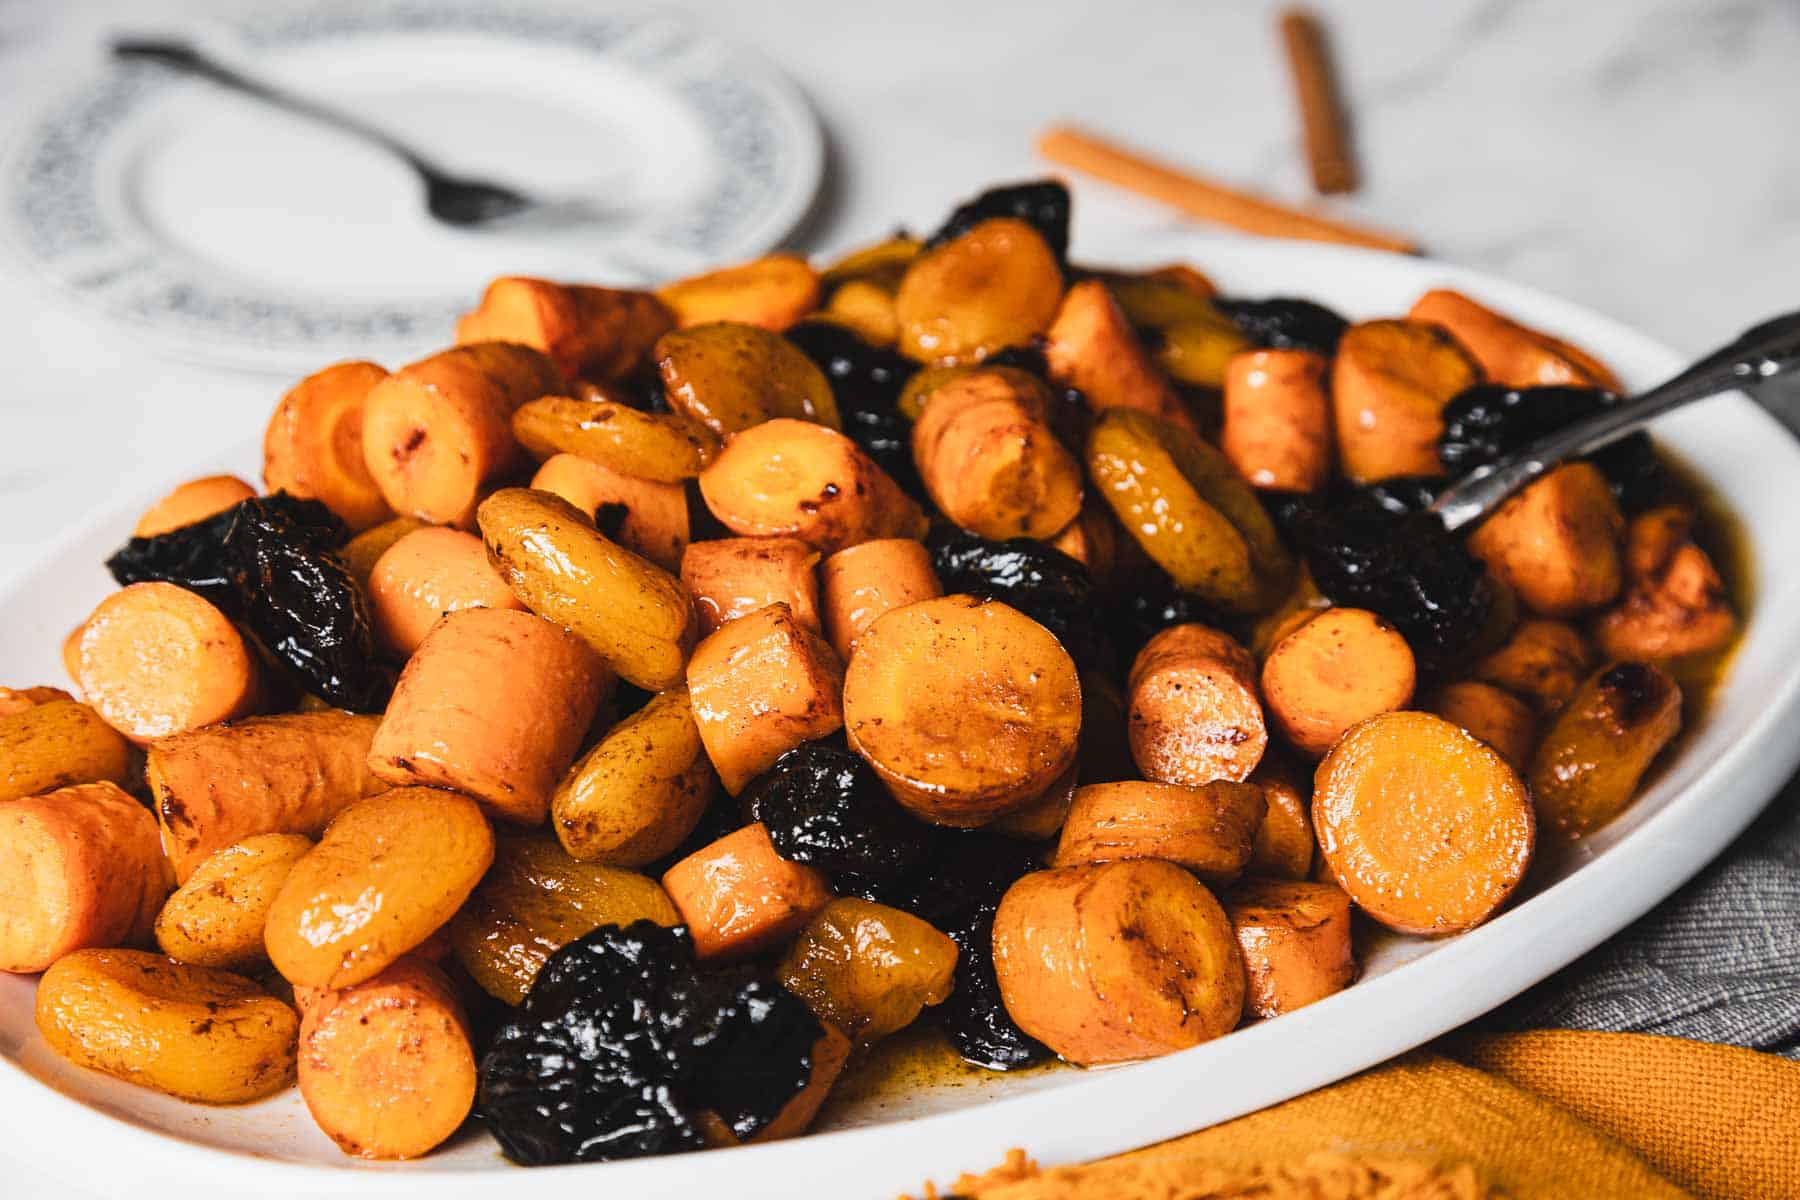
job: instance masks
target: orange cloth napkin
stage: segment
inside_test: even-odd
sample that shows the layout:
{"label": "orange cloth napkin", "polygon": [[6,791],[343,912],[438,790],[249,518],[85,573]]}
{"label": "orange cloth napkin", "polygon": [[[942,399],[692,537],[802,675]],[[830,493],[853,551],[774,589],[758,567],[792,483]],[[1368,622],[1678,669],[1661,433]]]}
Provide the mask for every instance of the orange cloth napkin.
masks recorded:
{"label": "orange cloth napkin", "polygon": [[1800,1198],[1800,1062],[1736,1048],[1647,1035],[1552,1030],[1454,1038],[1297,1099],[1148,1149],[1081,1166],[1036,1170],[1020,1156],[983,1176],[959,1179],[949,1192],[976,1200],[1481,1200],[1728,1198]]}

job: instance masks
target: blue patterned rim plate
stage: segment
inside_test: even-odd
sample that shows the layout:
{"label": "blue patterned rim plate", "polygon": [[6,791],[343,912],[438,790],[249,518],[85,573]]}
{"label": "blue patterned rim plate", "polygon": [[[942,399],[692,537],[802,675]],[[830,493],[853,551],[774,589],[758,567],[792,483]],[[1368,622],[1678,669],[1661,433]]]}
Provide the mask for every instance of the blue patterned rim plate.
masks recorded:
{"label": "blue patterned rim plate", "polygon": [[764,252],[790,232],[810,207],[824,165],[820,129],[798,90],[761,56],[712,36],[687,17],[542,0],[332,0],[274,6],[226,24],[160,26],[291,89],[348,109],[413,141],[451,168],[605,211],[604,219],[476,231],[438,227],[425,212],[420,185],[403,166],[362,143],[153,65],[107,63],[56,98],[10,149],[0,196],[0,219],[13,251],[83,307],[181,357],[276,370],[306,369],[355,355],[392,362],[449,341],[452,317],[472,306],[485,280],[503,272],[642,282]]}

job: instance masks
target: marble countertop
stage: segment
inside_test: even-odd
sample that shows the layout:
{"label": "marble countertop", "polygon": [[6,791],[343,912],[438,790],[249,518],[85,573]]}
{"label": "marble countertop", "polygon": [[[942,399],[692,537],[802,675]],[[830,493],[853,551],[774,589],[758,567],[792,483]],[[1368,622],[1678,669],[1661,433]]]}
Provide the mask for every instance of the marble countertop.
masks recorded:
{"label": "marble countertop", "polygon": [[[1800,251],[1800,144],[1788,127],[1800,104],[1800,8],[1783,0],[1446,0],[1430,5],[1321,0],[1355,119],[1365,188],[1339,210],[1416,236],[1431,254],[1544,288],[1611,314],[1685,351],[1701,351],[1794,302]],[[684,6],[783,63],[811,97],[830,136],[828,185],[793,245],[813,252],[845,248],[904,222],[923,227],[985,182],[1036,173],[1031,137],[1051,121],[1072,120],[1212,175],[1295,200],[1308,190],[1271,5],[1163,0],[1123,4],[910,0],[864,22],[825,0],[690,1]],[[0,586],[131,471],[166,463],[168,476],[260,431],[284,381],[172,362],[66,306],[24,271],[0,273],[0,323],[7,352],[0,415]],[[94,53],[94,32],[125,14],[140,22],[177,1],[0,0],[0,135],[7,134],[74,59]],[[1078,181],[1079,222],[1087,228],[1158,229],[1176,221],[1165,209]],[[29,1176],[9,1179],[8,1195],[54,1194]]]}

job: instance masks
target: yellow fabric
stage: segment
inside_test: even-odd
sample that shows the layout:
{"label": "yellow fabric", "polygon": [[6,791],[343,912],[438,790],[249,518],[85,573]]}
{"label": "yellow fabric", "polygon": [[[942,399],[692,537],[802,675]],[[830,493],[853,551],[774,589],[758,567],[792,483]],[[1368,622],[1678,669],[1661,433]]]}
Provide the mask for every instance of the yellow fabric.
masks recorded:
{"label": "yellow fabric", "polygon": [[1141,1151],[1091,1164],[1037,1171],[1017,1160],[982,1177],[964,1177],[950,1190],[974,1200],[1249,1200],[1563,1200],[1673,1200],[1680,1197],[1800,1197],[1800,1064],[1753,1052],[1644,1035],[1550,1031],[1460,1039],[1442,1047],[1466,1061],[1425,1050],[1272,1108]]}

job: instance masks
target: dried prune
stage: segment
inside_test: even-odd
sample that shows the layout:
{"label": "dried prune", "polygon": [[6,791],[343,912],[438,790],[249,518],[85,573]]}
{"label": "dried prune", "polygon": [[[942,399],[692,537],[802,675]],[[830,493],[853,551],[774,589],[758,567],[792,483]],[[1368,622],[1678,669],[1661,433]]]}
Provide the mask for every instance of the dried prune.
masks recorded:
{"label": "dried prune", "polygon": [[938,578],[946,593],[964,593],[1009,604],[1046,627],[1056,636],[1081,669],[1103,668],[1111,662],[1113,650],[1096,610],[1090,577],[1083,563],[1041,542],[1021,537],[997,542],[951,526],[933,528],[926,540]]}
{"label": "dried prune", "polygon": [[782,755],[769,770],[752,782],[740,799],[753,820],[762,822],[782,857],[832,872],[850,872],[870,878],[898,876],[919,864],[927,854],[930,832],[896,802],[870,766],[838,738],[808,742]]}
{"label": "dried prune", "polygon": [[[1599,389],[1562,386],[1549,386],[1515,389],[1495,384],[1478,384],[1459,393],[1443,409],[1444,429],[1439,438],[1438,457],[1453,478],[1491,464],[1560,429],[1618,403],[1620,397]],[[1587,457],[1607,478],[1623,508],[1634,512],[1658,502],[1667,480],[1647,434],[1639,430]]]}
{"label": "dried prune", "polygon": [[767,976],[748,970],[703,973],[697,967],[688,931],[639,920],[627,926],[605,925],[551,955],[514,1018],[502,1026],[481,1058],[478,1109],[508,1157],[525,1165],[612,1160],[703,1148],[703,1114],[714,1113],[740,1141],[762,1130],[811,1077],[813,1047],[823,1030],[805,1003]]}
{"label": "dried prune", "polygon": [[1071,207],[1070,192],[1057,180],[1044,179],[1001,186],[989,189],[955,209],[942,226],[925,242],[928,249],[963,234],[983,220],[996,217],[1013,217],[1031,224],[1044,238],[1059,264],[1066,264]]}
{"label": "dried prune", "polygon": [[232,526],[245,506],[256,505],[260,511],[284,516],[297,535],[316,549],[335,549],[348,540],[348,528],[324,505],[314,500],[300,500],[284,492],[245,501],[202,520],[150,538],[133,537],[106,561],[107,568],[121,587],[142,582],[170,582],[203,596],[229,615],[240,616],[243,567],[224,545]]}
{"label": "dried prune", "polygon": [[1017,1070],[1048,1058],[1049,1050],[1017,1026],[1004,1007],[993,960],[992,939],[996,902],[981,905],[970,922],[945,931],[958,946],[958,958],[951,995],[933,1010],[939,1025],[961,1057],[972,1064],[996,1071]]}
{"label": "dried prune", "polygon": [[1264,348],[1305,350],[1325,355],[1334,354],[1339,340],[1348,326],[1347,320],[1334,311],[1314,302],[1295,298],[1280,297],[1258,300],[1218,298],[1213,303],[1237,325],[1244,335],[1259,346]]}
{"label": "dried prune", "polygon": [[1194,594],[1177,588],[1167,574],[1157,568],[1137,570],[1118,582],[1104,602],[1107,625],[1118,654],[1121,672],[1127,671],[1137,653],[1155,634],[1172,625],[1196,622],[1211,625],[1220,624],[1219,614]]}
{"label": "dried prune", "polygon": [[913,497],[924,495],[911,452],[911,423],[898,411],[897,402],[904,384],[919,367],[891,350],[871,346],[844,326],[829,321],[804,321],[786,331],[786,336],[824,372],[834,392],[846,434],[862,448]]}

